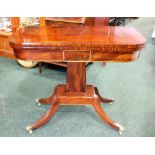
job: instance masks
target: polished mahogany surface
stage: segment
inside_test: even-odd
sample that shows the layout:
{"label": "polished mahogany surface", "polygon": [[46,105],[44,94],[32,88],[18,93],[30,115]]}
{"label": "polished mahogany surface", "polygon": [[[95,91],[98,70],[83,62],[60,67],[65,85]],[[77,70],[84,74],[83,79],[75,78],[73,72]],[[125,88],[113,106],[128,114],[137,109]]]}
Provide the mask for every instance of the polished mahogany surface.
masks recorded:
{"label": "polished mahogany surface", "polygon": [[14,33],[10,39],[10,45],[14,48],[15,56],[20,59],[29,60],[49,60],[61,62],[66,61],[64,62],[73,61],[108,61],[131,61],[137,59],[139,55],[139,50],[145,47],[145,38],[133,28],[125,27],[98,26],[56,26],[40,27],[33,26],[20,29],[15,33]]}
{"label": "polished mahogany surface", "polygon": [[45,98],[37,99],[38,104],[51,104],[48,110],[38,121],[25,128],[29,133],[33,133],[31,131],[40,127],[49,121],[54,115],[58,109],[60,105],[92,105],[102,120],[112,127],[118,130],[121,135],[125,128],[119,124],[111,119],[105,112],[101,105],[101,102],[109,104],[115,100],[109,99],[101,96],[97,88],[91,85],[86,85],[86,61],[121,61],[119,62],[131,61],[137,59],[139,55],[139,50],[145,47],[145,39],[135,29],[131,28],[122,27],[94,26],[73,26],[61,27],[55,26],[53,27],[27,27],[23,29],[18,30],[10,39],[10,43],[14,50],[16,57],[20,59],[29,60],[46,60],[62,62],[67,62],[67,69],[66,84],[60,84],[56,86],[51,96]]}

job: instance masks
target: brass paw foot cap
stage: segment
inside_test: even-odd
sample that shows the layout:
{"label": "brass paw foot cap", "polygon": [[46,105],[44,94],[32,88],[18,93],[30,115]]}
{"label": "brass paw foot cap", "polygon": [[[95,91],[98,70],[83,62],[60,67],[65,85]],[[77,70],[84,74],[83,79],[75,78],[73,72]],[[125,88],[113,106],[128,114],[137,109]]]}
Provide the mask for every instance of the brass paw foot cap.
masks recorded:
{"label": "brass paw foot cap", "polygon": [[119,131],[118,131],[121,136],[122,134],[125,129],[122,125],[119,129]]}
{"label": "brass paw foot cap", "polygon": [[40,107],[41,103],[39,101],[39,99],[36,99],[35,101]]}
{"label": "brass paw foot cap", "polygon": [[32,127],[31,126],[27,126],[26,129],[29,133],[30,134],[32,134]]}
{"label": "brass paw foot cap", "polygon": [[115,99],[113,98],[111,98],[111,103],[115,101]]}
{"label": "brass paw foot cap", "polygon": [[125,129],[123,126],[118,123],[114,124],[117,126],[119,134],[122,135],[122,134]]}
{"label": "brass paw foot cap", "polygon": [[107,104],[111,104],[109,105],[114,104],[112,103],[116,100],[113,98],[109,99],[112,100]]}

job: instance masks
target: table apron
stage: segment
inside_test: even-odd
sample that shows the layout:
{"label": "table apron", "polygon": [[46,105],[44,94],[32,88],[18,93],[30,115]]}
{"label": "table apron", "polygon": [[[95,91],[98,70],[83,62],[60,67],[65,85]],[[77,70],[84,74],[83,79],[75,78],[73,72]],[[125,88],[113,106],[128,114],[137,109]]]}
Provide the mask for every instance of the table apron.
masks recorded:
{"label": "table apron", "polygon": [[51,50],[47,50],[27,49],[14,49],[14,52],[17,59],[27,60],[40,61],[44,61],[63,62],[93,62],[112,61],[123,62],[132,61],[138,59],[140,52],[141,51],[131,51],[131,48],[128,52],[127,50],[121,51],[102,51],[98,50],[94,51],[90,50],[63,50],[61,51],[57,50],[55,51]]}

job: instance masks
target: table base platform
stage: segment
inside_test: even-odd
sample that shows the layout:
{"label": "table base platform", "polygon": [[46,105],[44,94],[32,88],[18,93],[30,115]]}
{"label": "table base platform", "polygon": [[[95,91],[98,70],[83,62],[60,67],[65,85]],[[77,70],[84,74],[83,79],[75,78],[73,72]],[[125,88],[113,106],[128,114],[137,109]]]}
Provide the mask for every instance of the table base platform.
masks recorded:
{"label": "table base platform", "polygon": [[105,104],[110,104],[115,100],[111,99],[103,98],[99,93],[98,88],[91,85],[86,85],[85,90],[86,91],[78,91],[76,92],[72,91],[68,91],[68,86],[64,84],[60,84],[56,86],[53,93],[50,97],[46,98],[37,99],[36,101],[39,105],[44,104],[50,104],[50,106],[47,112],[37,121],[33,124],[25,128],[30,134],[33,132],[31,131],[40,127],[46,123],[52,118],[59,108],[60,105],[91,105],[93,106],[95,110],[101,118],[102,120],[113,128],[117,129],[120,135],[124,131],[124,127],[122,126],[118,123],[110,119],[107,115],[102,107],[100,102],[107,103]]}

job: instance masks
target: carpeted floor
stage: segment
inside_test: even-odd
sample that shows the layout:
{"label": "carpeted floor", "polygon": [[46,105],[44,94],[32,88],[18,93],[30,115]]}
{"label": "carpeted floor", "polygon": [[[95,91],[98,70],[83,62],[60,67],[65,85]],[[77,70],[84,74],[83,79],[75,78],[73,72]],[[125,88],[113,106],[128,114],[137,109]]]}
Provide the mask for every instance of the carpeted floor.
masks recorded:
{"label": "carpeted floor", "polygon": [[[104,123],[101,120],[90,106],[61,106],[59,110],[53,118],[45,125],[39,129],[35,130],[32,135],[29,135],[25,129],[26,126],[29,125],[38,119],[48,109],[49,105],[39,106],[33,100],[39,97],[45,97],[49,96],[56,85],[60,83],[65,83],[65,79],[66,73],[65,69],[60,68],[56,69],[44,69],[41,75],[40,73],[39,75],[38,68],[28,69],[19,66],[15,61],[0,57],[0,136],[51,136],[49,137],[56,136],[60,137],[63,136],[94,136],[103,137],[108,136],[115,137],[120,136],[117,131],[114,130]],[[87,83],[96,85],[99,89],[100,93],[106,97],[115,97],[115,102],[111,105],[107,105],[103,104],[104,109],[110,117],[123,125],[126,129],[122,136],[155,136],[155,61],[155,42],[151,38],[152,30],[155,23],[155,18],[139,18],[126,26],[133,26],[147,38],[147,46],[141,53],[140,59],[134,62],[126,63],[109,63],[103,68],[100,63],[95,63],[87,67]]]}

